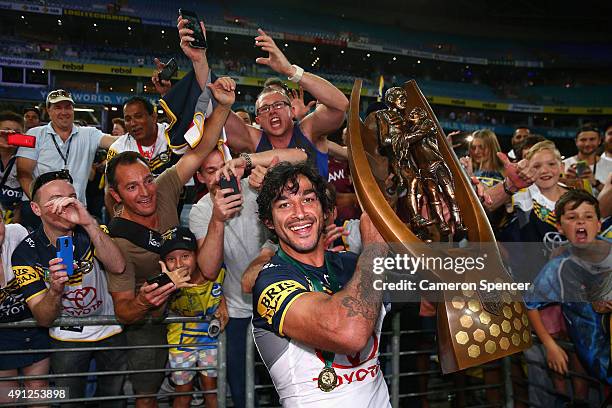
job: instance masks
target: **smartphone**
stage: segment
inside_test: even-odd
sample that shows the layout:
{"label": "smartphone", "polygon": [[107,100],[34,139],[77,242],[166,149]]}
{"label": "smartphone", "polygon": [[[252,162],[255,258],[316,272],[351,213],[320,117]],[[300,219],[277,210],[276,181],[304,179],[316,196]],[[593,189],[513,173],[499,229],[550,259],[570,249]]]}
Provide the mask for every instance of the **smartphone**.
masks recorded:
{"label": "smartphone", "polygon": [[34,148],[36,144],[36,137],[34,136],[17,133],[9,133],[7,139],[7,143],[12,146],[18,146],[23,147]]}
{"label": "smartphone", "polygon": [[183,9],[179,9],[179,13],[182,18],[188,20],[187,27],[194,32],[191,36],[195,39],[189,45],[194,48],[205,49],[207,48],[207,42],[201,27],[200,24],[200,20],[195,12],[190,11]]}
{"label": "smartphone", "polygon": [[223,176],[222,175],[219,181],[219,187],[222,189],[232,188],[234,192],[226,194],[225,197],[236,194],[240,194],[240,191],[238,185],[237,179],[233,174],[228,181],[225,177]]}
{"label": "smartphone", "polygon": [[589,167],[586,161],[582,160],[576,162],[576,174],[579,178],[580,177],[586,172]]}
{"label": "smartphone", "polygon": [[172,282],[168,274],[164,273],[161,273],[158,275],[147,279],[147,283],[151,285],[152,284],[157,283],[159,288],[167,284]]}
{"label": "smartphone", "polygon": [[73,275],[73,265],[74,261],[73,256],[73,242],[71,236],[59,236],[56,241],[57,257],[62,259],[62,264],[65,265],[68,277]]}
{"label": "smartphone", "polygon": [[172,58],[167,62],[166,62],[164,67],[158,74],[158,78],[160,81],[165,80],[169,80],[176,74],[178,70],[178,66],[174,58]]}

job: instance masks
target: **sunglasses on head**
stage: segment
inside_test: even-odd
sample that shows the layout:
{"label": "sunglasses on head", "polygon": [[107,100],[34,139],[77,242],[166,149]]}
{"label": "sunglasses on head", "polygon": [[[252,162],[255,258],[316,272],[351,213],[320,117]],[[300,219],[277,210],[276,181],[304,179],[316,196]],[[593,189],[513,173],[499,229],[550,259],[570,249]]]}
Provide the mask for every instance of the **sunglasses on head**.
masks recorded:
{"label": "sunglasses on head", "polygon": [[65,180],[72,184],[73,180],[68,170],[63,168],[62,170],[49,172],[43,174],[38,177],[34,182],[31,193],[31,197],[34,198],[35,194],[41,187],[50,182],[56,180]]}
{"label": "sunglasses on head", "polygon": [[72,97],[70,92],[67,91],[62,89],[57,89],[59,90],[55,90],[49,93],[48,98],[63,97],[67,97],[71,98]]}

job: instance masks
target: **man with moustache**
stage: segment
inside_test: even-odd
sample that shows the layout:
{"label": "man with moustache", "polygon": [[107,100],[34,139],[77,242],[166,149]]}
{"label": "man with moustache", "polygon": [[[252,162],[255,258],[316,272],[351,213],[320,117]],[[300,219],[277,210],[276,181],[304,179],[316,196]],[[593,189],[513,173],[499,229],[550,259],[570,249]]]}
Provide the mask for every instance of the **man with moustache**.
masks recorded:
{"label": "man with moustache", "polygon": [[168,126],[166,123],[158,123],[155,107],[150,101],[143,97],[135,96],[126,101],[123,108],[124,118],[127,133],[121,136],[110,146],[107,156],[107,160],[111,159],[116,155],[125,151],[130,151],[139,152],[143,157],[147,159],[152,173],[157,176],[172,165],[171,156],[171,151],[169,147],[165,136],[165,132]]}
{"label": "man with moustache", "polygon": [[35,127],[28,130],[27,134],[36,137],[36,146],[32,148],[21,147],[17,153],[17,176],[24,192],[29,195],[31,184],[33,180],[37,175],[52,171],[68,169],[74,181],[73,185],[76,191],[77,197],[82,203],[86,204],[85,192],[91,167],[98,147],[108,149],[116,138],[101,131],[94,127],[74,125],[74,101],[70,92],[60,89],[48,93],[46,100],[47,111],[51,120],[47,125]]}

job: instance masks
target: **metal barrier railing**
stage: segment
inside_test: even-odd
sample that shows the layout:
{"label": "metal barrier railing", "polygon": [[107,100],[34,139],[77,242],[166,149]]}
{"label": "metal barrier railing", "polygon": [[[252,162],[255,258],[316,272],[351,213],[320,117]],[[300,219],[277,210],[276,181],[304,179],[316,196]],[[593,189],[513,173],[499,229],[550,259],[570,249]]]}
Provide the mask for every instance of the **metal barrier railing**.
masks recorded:
{"label": "metal barrier railing", "polygon": [[[551,398],[564,396],[554,389],[530,382],[526,379],[513,375],[511,367],[513,363],[536,365],[550,372],[545,362],[532,360],[522,355],[507,357],[498,362],[489,363],[478,367],[483,370],[481,376],[458,374],[454,376],[463,376],[464,384],[455,384],[453,376],[442,376],[438,365],[431,358],[437,356],[437,350],[427,347],[401,350],[401,339],[412,336],[434,335],[433,330],[401,330],[401,315],[397,313],[391,317],[391,329],[381,334],[387,339],[388,349],[379,352],[384,378],[388,381],[391,404],[394,408],[402,406],[404,401],[410,399],[437,399],[438,403],[446,404],[454,401],[454,406],[487,407],[501,406],[509,408],[518,403],[527,406],[538,406],[516,392],[516,386],[533,387],[549,394]],[[40,401],[19,402],[19,406],[30,406],[45,403],[80,403],[98,401],[126,400],[130,402],[139,397],[154,397],[162,401],[180,395],[202,396],[206,394],[216,393],[219,408],[228,407],[227,369],[225,332],[218,337],[217,380],[217,389],[206,391],[196,389],[188,392],[157,393],[144,395],[125,395]],[[272,382],[256,381],[255,372],[264,364],[257,361],[252,335],[246,335],[246,408],[254,408],[257,401],[262,407],[261,393],[271,391],[276,396]],[[201,371],[200,367],[190,368],[78,372],[65,374],[21,375],[0,378],[0,385],[3,381],[52,380],[56,378],[123,375],[138,373],[170,373],[174,371]],[[178,346],[177,344],[158,344],[145,346],[87,347],[35,350],[0,350],[0,359],[4,355],[48,352],[52,353],[77,351],[128,350],[136,348],[169,349]],[[60,326],[119,324],[113,316],[81,318],[59,318],[53,325]],[[410,356],[427,359],[430,368],[402,372],[401,359]],[[151,323],[163,324],[185,322],[198,322],[202,319],[170,316],[163,319],[147,319]],[[0,323],[0,336],[4,328],[17,328],[37,327],[34,319],[18,322]],[[580,373],[570,372],[567,378],[577,377],[598,385],[601,401],[605,394],[604,386],[595,379]],[[402,389],[402,381],[425,381],[425,389],[418,384],[419,390]],[[499,379],[490,383],[487,373],[493,371]],[[482,394],[495,393],[497,400],[490,399]],[[566,348],[574,347],[570,342],[560,342]],[[3,403],[0,407],[13,407],[16,403]],[[195,347],[201,344],[189,344]]]}
{"label": "metal barrier railing", "polygon": [[[185,395],[199,396],[216,393],[219,407],[226,407],[226,392],[225,333],[220,333],[216,343],[190,343],[189,347],[216,344],[218,349],[217,370],[217,389],[207,391],[195,389],[193,391],[165,393],[160,391],[152,394],[135,394],[112,396],[101,396],[82,398],[40,399],[29,401],[18,401],[18,406],[31,406],[45,404],[56,404],[101,402],[119,400],[125,400],[130,401],[137,398],[147,398],[166,399],[170,397]],[[60,374],[52,373],[41,375],[23,375],[0,377],[0,385],[5,381],[48,380],[59,378],[124,375],[146,373],[158,373],[162,372],[168,374],[174,371],[201,371],[202,367],[192,368],[169,368],[134,370],[94,371],[67,373]],[[98,347],[94,346],[88,347],[13,350],[0,350],[0,359],[4,355],[41,353],[57,353],[110,350],[151,349],[168,349],[180,346],[180,344],[155,344],[153,345]],[[96,317],[73,318],[65,317],[56,319],[53,326],[79,326],[120,324],[114,316],[100,316]],[[192,322],[202,322],[201,318],[169,316],[162,319],[146,318],[143,322],[161,324]],[[37,327],[36,321],[31,318],[17,322],[0,323],[0,336],[3,328],[30,328]],[[16,401],[5,403],[0,403],[0,407],[15,407]]]}

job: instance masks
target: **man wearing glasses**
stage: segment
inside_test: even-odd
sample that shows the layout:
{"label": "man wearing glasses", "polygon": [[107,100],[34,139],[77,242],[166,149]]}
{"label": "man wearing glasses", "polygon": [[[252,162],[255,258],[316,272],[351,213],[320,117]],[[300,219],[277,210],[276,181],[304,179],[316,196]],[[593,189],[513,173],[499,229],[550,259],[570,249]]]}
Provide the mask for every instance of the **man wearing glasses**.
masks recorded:
{"label": "man wearing glasses", "polygon": [[[225,126],[227,134],[227,144],[232,150],[240,152],[260,152],[273,149],[298,147],[305,150],[310,160],[317,168],[324,179],[328,179],[328,154],[327,135],[339,128],[343,121],[349,102],[345,95],[328,81],[311,73],[305,72],[301,67],[291,64],[269,35],[259,28],[259,34],[255,39],[255,45],[268,53],[267,57],[257,58],[256,63],[267,66],[300,86],[318,101],[316,109],[296,124],[294,122],[295,113],[292,108],[289,98],[286,93],[272,87],[265,87],[256,100],[256,122],[261,129],[246,125],[240,117],[232,112]],[[207,78],[201,74],[208,67],[205,51],[189,47],[188,42],[193,41],[191,29],[186,28],[184,20],[179,22],[179,33],[183,50],[192,61],[198,82],[201,88],[205,86]]]}
{"label": "man wearing glasses", "polygon": [[50,121],[47,125],[35,127],[28,130],[27,134],[35,136],[37,140],[34,148],[20,148],[17,153],[17,177],[24,192],[28,194],[34,177],[47,172],[68,169],[74,180],[73,184],[78,200],[86,205],[86,188],[91,167],[98,148],[108,149],[117,138],[110,135],[105,134],[95,127],[81,126],[74,125],[74,101],[69,91],[59,89],[50,92],[47,96],[46,103]]}
{"label": "man wearing glasses", "polygon": [[[114,312],[112,299],[107,286],[107,275],[122,274],[127,266],[119,248],[88,212],[76,196],[71,177],[67,170],[42,173],[33,183],[31,192],[33,212],[41,218],[42,224],[25,238],[14,251],[11,259],[12,269],[28,306],[38,323],[43,326],[49,326],[59,316],[74,318],[94,316],[112,316]],[[125,370],[126,358],[124,350],[110,350],[106,348],[126,345],[121,325],[85,325],[65,327],[50,327],[49,332],[53,348],[103,347],[107,350],[90,351],[56,352],[51,355],[51,368],[56,375],[88,371],[91,358],[95,358],[97,370],[102,371]],[[64,235],[72,237],[74,267],[69,277],[62,259],[57,258],[56,240]],[[98,377],[98,396],[113,396],[121,394],[124,376],[120,375]],[[71,398],[84,398],[87,377],[75,377],[60,377],[55,379],[56,386],[69,388]],[[105,406],[118,406],[117,400]]]}

